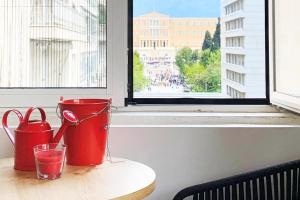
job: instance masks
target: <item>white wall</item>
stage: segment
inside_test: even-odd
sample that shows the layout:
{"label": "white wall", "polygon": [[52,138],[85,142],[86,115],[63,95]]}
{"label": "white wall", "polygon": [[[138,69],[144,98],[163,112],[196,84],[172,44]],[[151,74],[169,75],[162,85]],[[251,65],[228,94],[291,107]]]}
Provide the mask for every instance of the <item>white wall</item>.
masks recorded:
{"label": "white wall", "polygon": [[[268,128],[250,127],[238,128],[206,127],[193,127],[195,128],[173,127],[148,128],[142,127],[137,128],[131,127],[115,127],[111,129],[110,142],[110,148],[113,156],[123,157],[141,162],[148,165],[154,169],[157,175],[157,187],[155,191],[149,198],[151,200],[167,200],[172,198],[179,190],[187,186],[255,169],[299,158],[300,154],[300,128]],[[0,133],[0,157],[6,157],[12,155],[12,147],[7,137],[4,133]]]}

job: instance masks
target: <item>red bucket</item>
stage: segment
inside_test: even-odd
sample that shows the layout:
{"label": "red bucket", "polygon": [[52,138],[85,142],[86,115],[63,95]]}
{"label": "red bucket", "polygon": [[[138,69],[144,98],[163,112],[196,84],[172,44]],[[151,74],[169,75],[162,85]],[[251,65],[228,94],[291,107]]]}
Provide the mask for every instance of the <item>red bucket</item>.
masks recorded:
{"label": "red bucket", "polygon": [[73,99],[69,100],[61,100],[58,105],[60,110],[60,115],[65,110],[69,110],[76,114],[80,122],[76,126],[68,127],[64,134],[64,142],[67,146],[66,156],[67,160],[67,164],[71,165],[82,166],[97,165],[102,163],[104,159],[107,137],[107,133],[109,126],[111,103],[111,99]]}

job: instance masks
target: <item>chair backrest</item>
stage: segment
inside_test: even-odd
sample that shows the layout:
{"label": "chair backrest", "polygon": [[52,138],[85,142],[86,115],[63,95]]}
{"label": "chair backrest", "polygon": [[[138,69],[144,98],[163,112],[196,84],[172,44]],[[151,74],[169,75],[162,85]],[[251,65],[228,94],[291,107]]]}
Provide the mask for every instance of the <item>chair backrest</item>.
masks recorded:
{"label": "chair backrest", "polygon": [[296,160],[291,162],[251,172],[218,180],[186,188],[179,192],[174,198],[174,200],[183,200],[186,198],[196,200],[296,200],[300,199],[299,192],[300,194],[300,177],[299,172],[300,164],[300,160]]}

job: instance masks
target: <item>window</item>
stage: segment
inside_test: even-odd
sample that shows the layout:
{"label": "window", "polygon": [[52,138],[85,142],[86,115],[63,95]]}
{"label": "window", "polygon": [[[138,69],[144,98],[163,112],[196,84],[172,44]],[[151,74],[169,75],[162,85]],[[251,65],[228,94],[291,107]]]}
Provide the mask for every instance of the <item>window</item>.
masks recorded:
{"label": "window", "polygon": [[244,18],[237,18],[239,19],[230,20],[232,21],[225,22],[226,27],[226,31],[236,30],[241,29],[243,29],[244,23]]}
{"label": "window", "polygon": [[[103,0],[30,0],[26,1],[12,0],[0,0],[0,7],[0,60],[0,80],[1,106],[12,107],[39,105],[50,107],[54,107],[61,96],[68,98],[106,98],[117,93],[121,94],[122,98],[117,97],[113,98],[116,104],[123,104],[125,87],[125,79],[120,79],[120,75],[112,75],[120,65],[124,66],[125,60],[126,39],[122,40],[122,34],[126,29],[126,20],[123,16],[127,13],[121,10],[126,6],[126,2],[119,3],[120,7],[112,7],[119,1],[113,0],[109,1]],[[122,48],[122,52],[117,50],[114,52],[114,56],[118,56],[119,60],[111,60],[113,49]],[[113,8],[117,12],[110,12]],[[111,78],[115,76],[117,80]]]}
{"label": "window", "polygon": [[106,5],[104,0],[85,1],[82,5],[76,1],[46,0],[30,0],[26,1],[12,0],[8,1],[2,0],[0,7],[2,9],[0,22],[1,38],[2,41],[0,46],[1,51],[0,69],[1,73],[0,88],[66,88],[70,87],[95,88],[106,88]]}
{"label": "window", "polygon": [[244,46],[244,37],[238,36],[234,37],[227,37],[226,40],[226,47],[239,47],[243,48]]}
{"label": "window", "polygon": [[236,1],[226,6],[225,7],[225,14],[228,15],[235,12],[242,10],[243,10],[244,1],[243,0],[239,0],[237,1]]}
{"label": "window", "polygon": [[226,56],[226,62],[229,64],[237,65],[242,66],[244,66],[245,60],[245,55],[233,54],[227,53]]}
{"label": "window", "polygon": [[[181,1],[177,0],[154,1],[148,0],[129,0],[129,29],[128,33],[130,50],[129,57],[128,102],[137,103],[234,103],[269,104],[268,77],[268,20],[268,0],[238,0],[234,1],[212,0],[204,0],[205,4],[200,4],[198,0]],[[167,35],[161,34],[146,38],[151,40],[162,40],[167,48],[162,48],[158,45],[152,45],[149,49],[138,45],[140,40],[147,39],[139,37],[133,37],[133,35],[140,35],[150,28],[146,22],[154,19],[160,23],[165,22],[164,27],[157,26],[157,31],[167,31]],[[141,26],[140,21],[144,21]]]}
{"label": "window", "polygon": [[[299,38],[300,30],[298,26],[294,26],[300,16],[298,9],[300,8],[300,2],[297,0],[291,0],[288,5],[285,0],[278,0],[272,6],[275,18],[273,18],[273,24],[274,29],[273,47],[276,49],[273,52],[273,70],[271,74],[273,86],[271,90],[271,101],[272,103],[296,112],[300,113],[300,67],[300,63],[298,58],[299,46],[300,41]],[[283,30],[289,30],[287,31],[281,31]]]}
{"label": "window", "polygon": [[233,81],[242,85],[246,84],[245,83],[245,75],[240,73],[229,70],[226,70],[226,73],[227,79]]}

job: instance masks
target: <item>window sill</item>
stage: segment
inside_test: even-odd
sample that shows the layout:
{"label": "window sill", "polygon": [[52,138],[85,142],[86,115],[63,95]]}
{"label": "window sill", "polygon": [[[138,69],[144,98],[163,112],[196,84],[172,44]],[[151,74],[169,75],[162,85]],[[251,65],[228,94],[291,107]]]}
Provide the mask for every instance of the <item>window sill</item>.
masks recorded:
{"label": "window sill", "polygon": [[[112,127],[300,127],[300,116],[283,110],[279,110],[271,106],[263,105],[255,105],[251,106],[239,105],[198,105],[184,106],[180,105],[176,106],[156,106],[151,105],[143,106],[138,105],[136,106],[131,106],[114,109],[112,117]],[[47,115],[47,119],[53,127],[59,127],[60,121],[57,116],[54,108],[46,108]],[[38,119],[40,115],[36,112],[32,114],[32,118]],[[15,127],[18,123],[17,120],[11,120],[11,125]],[[0,111],[1,117],[6,109],[2,108]],[[23,114],[26,110],[26,109],[21,108],[20,110]]]}
{"label": "window sill", "polygon": [[133,108],[127,108],[121,109],[114,113],[112,119],[112,126],[115,127],[300,127],[300,116],[287,112],[278,110],[269,106],[265,107],[249,106],[241,106],[239,110],[233,106],[232,110],[226,110],[232,106],[222,106],[224,107],[217,112],[218,106],[197,107],[193,108],[173,107],[174,110],[170,111],[170,107],[149,107]]}

